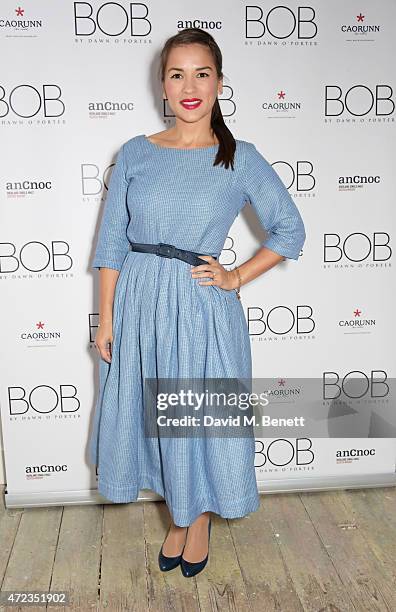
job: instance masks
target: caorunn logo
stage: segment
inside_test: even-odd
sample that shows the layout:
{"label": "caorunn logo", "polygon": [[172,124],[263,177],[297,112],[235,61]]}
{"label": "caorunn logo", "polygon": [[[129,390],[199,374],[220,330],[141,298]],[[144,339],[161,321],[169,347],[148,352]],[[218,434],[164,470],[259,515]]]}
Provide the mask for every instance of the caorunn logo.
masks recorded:
{"label": "caorunn logo", "polygon": [[274,400],[287,398],[291,402],[294,398],[299,399],[301,396],[302,390],[302,386],[294,384],[295,379],[292,379],[291,384],[286,380],[288,379],[280,378],[272,382],[266,392],[267,397],[270,401]]}
{"label": "caorunn logo", "polygon": [[19,6],[14,9],[14,15],[7,18],[0,18],[0,28],[8,37],[13,33],[11,32],[17,31],[19,35],[25,31],[27,32],[29,36],[34,36],[37,34],[37,30],[41,28],[43,24],[42,19],[29,19],[25,14],[26,9]]}
{"label": "caorunn logo", "polygon": [[301,101],[291,100],[293,99],[287,99],[286,92],[281,90],[274,94],[274,100],[266,101],[261,104],[261,108],[269,113],[265,113],[269,117],[275,114],[277,117],[282,116],[288,118],[292,117],[295,118],[296,112],[302,110],[302,105]]}
{"label": "caorunn logo", "polygon": [[[346,38],[346,40],[358,40],[359,38],[362,40],[367,41],[367,34],[373,35],[372,34],[380,32],[380,25],[376,24],[371,24],[368,17],[360,11],[359,15],[352,16],[351,23],[343,24],[340,26],[341,32],[345,33],[352,36],[350,38]],[[371,41],[375,40],[370,36],[369,40]]]}
{"label": "caorunn logo", "polygon": [[355,308],[353,312],[349,318],[341,319],[338,322],[338,327],[343,328],[343,332],[347,334],[354,333],[359,333],[363,330],[365,334],[370,333],[370,329],[374,328],[376,325],[376,320],[373,318],[368,318],[364,316],[361,309]]}
{"label": "caorunn logo", "polygon": [[50,330],[45,329],[46,324],[41,320],[35,323],[34,329],[28,331],[24,331],[20,333],[20,340],[27,341],[27,345],[30,348],[36,346],[41,346],[50,342],[52,344],[55,340],[59,340],[61,337],[61,332],[57,330]]}

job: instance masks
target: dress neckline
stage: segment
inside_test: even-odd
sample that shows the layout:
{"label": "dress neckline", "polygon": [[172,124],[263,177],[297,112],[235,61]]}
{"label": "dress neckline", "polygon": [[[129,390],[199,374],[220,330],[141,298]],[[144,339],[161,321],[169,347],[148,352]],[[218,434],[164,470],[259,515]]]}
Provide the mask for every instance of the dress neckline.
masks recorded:
{"label": "dress neckline", "polygon": [[141,137],[151,146],[157,149],[168,151],[186,152],[199,151],[205,151],[219,148],[219,144],[212,145],[204,147],[187,148],[167,147],[162,146],[152,142],[145,134],[141,134]]}

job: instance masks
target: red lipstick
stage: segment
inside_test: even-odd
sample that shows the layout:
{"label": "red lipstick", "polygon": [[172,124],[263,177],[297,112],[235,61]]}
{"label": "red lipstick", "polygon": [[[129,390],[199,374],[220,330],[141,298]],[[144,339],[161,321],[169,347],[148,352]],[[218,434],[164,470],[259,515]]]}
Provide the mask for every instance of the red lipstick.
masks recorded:
{"label": "red lipstick", "polygon": [[191,110],[196,109],[201,103],[203,101],[197,98],[192,98],[190,99],[184,99],[180,101],[180,102],[184,109]]}

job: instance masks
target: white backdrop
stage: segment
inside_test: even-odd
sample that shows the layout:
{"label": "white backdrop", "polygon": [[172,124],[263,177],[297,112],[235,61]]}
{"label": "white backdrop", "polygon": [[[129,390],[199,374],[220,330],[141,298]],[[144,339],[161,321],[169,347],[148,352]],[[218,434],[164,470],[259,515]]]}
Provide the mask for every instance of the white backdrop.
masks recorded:
{"label": "white backdrop", "polygon": [[[242,302],[250,329],[255,377],[279,377],[286,390],[289,378],[322,378],[325,372],[336,372],[341,380],[353,371],[363,378],[379,371],[394,377],[394,358],[392,245],[394,229],[393,174],[395,155],[394,57],[396,48],[392,27],[396,14],[395,3],[320,2],[244,3],[239,1],[161,2],[25,2],[22,8],[6,0],[0,8],[1,57],[0,102],[2,164],[0,264],[2,288],[3,354],[1,362],[1,418],[8,506],[97,502],[96,475],[87,460],[87,447],[97,390],[97,353],[93,343],[98,317],[98,274],[90,267],[113,160],[121,144],[138,133],[151,134],[173,125],[172,111],[162,104],[161,89],[156,79],[157,56],[166,38],[184,27],[199,26],[213,34],[223,51],[224,87],[220,108],[235,137],[253,142],[283,179],[303,216],[307,237],[299,262],[288,260],[241,288]],[[258,440],[256,468],[261,491],[395,484],[395,439],[379,437],[385,433],[371,421],[360,438]],[[232,267],[252,256],[262,238],[262,231],[248,205],[233,224],[219,262]],[[332,436],[350,431],[351,416],[332,415]],[[376,410],[369,389],[364,400]]]}

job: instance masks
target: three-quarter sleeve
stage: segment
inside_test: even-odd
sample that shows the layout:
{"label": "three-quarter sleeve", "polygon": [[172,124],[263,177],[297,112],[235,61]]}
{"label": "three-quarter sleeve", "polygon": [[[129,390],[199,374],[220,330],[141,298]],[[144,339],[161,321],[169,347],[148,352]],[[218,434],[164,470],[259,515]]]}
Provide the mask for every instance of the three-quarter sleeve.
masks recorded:
{"label": "three-quarter sleeve", "polygon": [[112,173],[100,226],[92,268],[98,268],[105,267],[120,270],[125,257],[129,249],[129,241],[127,237],[127,228],[129,223],[130,217],[127,205],[127,193],[128,183],[125,170],[125,145],[122,145],[118,153],[116,161]]}
{"label": "three-quarter sleeve", "polygon": [[284,257],[297,260],[306,237],[304,223],[297,207],[282,180],[266,159],[262,156],[253,143],[247,142],[244,169],[244,178],[243,182],[245,199],[251,203],[262,225],[269,235],[261,245],[274,251]]}

